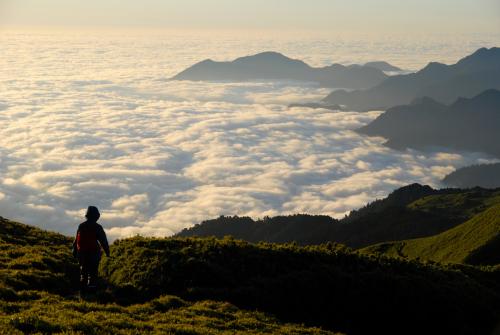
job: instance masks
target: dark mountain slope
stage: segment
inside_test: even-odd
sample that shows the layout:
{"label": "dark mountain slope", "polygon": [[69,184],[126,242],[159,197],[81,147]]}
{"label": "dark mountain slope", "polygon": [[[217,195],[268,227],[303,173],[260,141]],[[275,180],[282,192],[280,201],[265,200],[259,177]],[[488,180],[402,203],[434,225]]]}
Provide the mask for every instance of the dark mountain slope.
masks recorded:
{"label": "dark mountain slope", "polygon": [[373,67],[385,72],[395,72],[402,71],[402,69],[398,67],[392,65],[384,61],[374,61],[363,64],[366,66]]}
{"label": "dark mountain slope", "polygon": [[428,96],[442,103],[448,104],[460,97],[472,97],[485,90],[493,88],[500,89],[500,48],[483,48],[451,65],[436,63],[430,63],[423,69],[415,73],[390,77],[377,86],[365,90],[347,91],[342,90],[333,92],[324,99],[324,103],[343,105],[349,110],[364,111],[369,110],[384,110],[399,105],[408,104],[416,98],[423,96]]}
{"label": "dark mountain slope", "polygon": [[337,64],[321,68],[314,68],[299,60],[294,60],[275,52],[265,52],[258,54],[239,58],[230,62],[218,62],[210,60],[205,60],[196,64],[174,76],[172,80],[219,81],[241,81],[264,80],[286,80],[314,82],[324,87],[351,88],[368,88],[380,83],[388,77],[380,70],[371,66],[345,66]]}
{"label": "dark mountain slope", "polygon": [[445,106],[428,98],[420,99],[411,105],[395,107],[388,110],[368,125],[361,128],[357,132],[372,136],[381,136],[388,139],[387,145],[394,148],[401,149],[409,147],[421,149],[432,147],[445,147],[456,150],[484,152],[500,158],[500,91],[494,90],[488,90],[470,99],[460,98],[450,105]]}
{"label": "dark mountain slope", "polygon": [[500,163],[496,163],[494,164],[487,164],[475,165],[459,169],[448,175],[443,179],[443,183],[449,186],[465,188],[475,187],[492,188],[500,188]]}
{"label": "dark mountain slope", "polygon": [[303,214],[302,215],[280,216],[255,221],[248,217],[226,217],[222,216],[216,219],[203,221],[202,223],[191,228],[183,230],[176,235],[181,237],[202,236],[212,236],[220,238],[227,236],[231,236],[251,242],[255,243],[263,241],[274,243],[285,243],[293,241],[302,245],[313,244],[320,244],[325,242],[325,233],[329,236],[338,231],[339,225],[339,221],[328,216],[315,216]]}
{"label": "dark mountain slope", "polygon": [[295,242],[302,245],[319,244],[333,241],[345,244],[351,247],[358,248],[385,241],[403,240],[413,238],[435,235],[464,222],[480,211],[493,204],[500,201],[500,191],[479,189],[465,190],[434,190],[430,187],[414,184],[399,189],[390,194],[387,198],[375,201],[361,209],[354,211],[347,217],[339,221],[325,216],[296,215],[292,216],[281,216],[254,221],[250,218],[224,217],[207,221],[179,233],[178,236],[214,236],[220,238],[229,235],[252,242]]}

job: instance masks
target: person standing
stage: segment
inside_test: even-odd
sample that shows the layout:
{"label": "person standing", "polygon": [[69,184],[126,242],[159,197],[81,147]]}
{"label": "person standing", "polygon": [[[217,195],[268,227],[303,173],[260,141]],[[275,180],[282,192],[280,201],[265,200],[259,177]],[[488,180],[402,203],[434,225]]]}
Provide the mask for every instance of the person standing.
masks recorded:
{"label": "person standing", "polygon": [[110,255],[109,245],[103,227],[99,224],[97,222],[100,217],[99,210],[94,206],[89,206],[85,216],[87,220],[79,225],[73,245],[73,254],[78,260],[80,267],[80,293],[83,294],[90,290],[95,289],[98,276],[98,268],[103,249],[108,258]]}

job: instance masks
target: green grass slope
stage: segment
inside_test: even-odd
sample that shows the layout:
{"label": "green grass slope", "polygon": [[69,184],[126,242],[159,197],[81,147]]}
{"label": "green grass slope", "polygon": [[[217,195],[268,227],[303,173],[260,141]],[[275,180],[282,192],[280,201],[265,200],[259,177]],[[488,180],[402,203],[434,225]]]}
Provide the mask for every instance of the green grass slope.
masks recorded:
{"label": "green grass slope", "polygon": [[163,296],[133,304],[117,304],[123,300],[111,287],[89,299],[81,299],[74,293],[78,286],[78,270],[77,265],[70,252],[71,238],[0,218],[0,334],[138,334],[142,333],[153,334],[327,334],[334,333],[316,328],[284,323],[269,315],[258,311],[244,311],[229,303],[204,300],[188,302],[174,296]]}
{"label": "green grass slope", "polygon": [[500,189],[485,189],[477,187],[470,189],[448,189],[440,190],[439,193],[423,197],[411,202],[407,207],[412,210],[428,213],[438,213],[444,217],[454,218],[457,220],[463,220],[462,223],[471,218],[475,215],[482,212],[490,207],[500,203]]}
{"label": "green grass slope", "polygon": [[232,239],[170,238],[165,239],[136,237],[115,242],[112,247],[112,258],[106,259],[101,269],[103,275],[123,297],[155,297],[164,294],[173,294],[192,301],[209,299],[229,302],[241,308],[268,312],[287,322],[303,323],[336,330],[350,334],[424,334],[489,334],[496,323],[500,312],[500,302],[495,282],[497,273],[486,273],[474,268],[446,268],[439,265],[429,265],[390,258],[358,255],[339,245],[331,244],[316,246],[300,247],[294,244],[253,244]]}
{"label": "green grass slope", "polygon": [[341,245],[331,243],[318,246],[300,247],[294,244],[253,244],[232,239],[170,238],[146,238],[138,237],[116,241],[111,248],[112,257],[103,260],[99,271],[106,282],[99,294],[80,300],[75,293],[78,278],[77,265],[70,253],[71,240],[67,237],[6,220],[0,219],[0,334],[34,333],[77,334],[135,334],[139,333],[166,334],[329,334],[337,330],[350,335],[371,333],[379,334],[489,334],[498,322],[500,311],[500,268],[482,268],[462,265],[444,266],[370,255],[360,255]]}
{"label": "green grass slope", "polygon": [[500,264],[500,205],[497,204],[476,215],[471,219],[464,223],[440,234],[431,237],[380,244],[363,249],[364,253],[375,253],[414,259],[430,260],[445,263],[461,263],[477,265],[493,265]]}
{"label": "green grass slope", "polygon": [[196,335],[213,334],[277,334],[284,335],[288,334],[333,335],[334,333],[317,328],[283,323],[268,315],[254,311],[243,311],[228,303],[211,301],[188,302],[172,296],[162,296],[144,303],[124,306],[114,303],[102,303],[77,299],[71,299],[36,291],[21,291],[16,299],[0,300],[0,334],[80,334],[84,335],[95,334],[188,334]]}
{"label": "green grass slope", "polygon": [[0,217],[0,299],[4,291],[15,290],[43,290],[54,293],[65,294],[72,292],[78,279],[78,267],[70,252],[71,239],[60,234],[47,232],[37,228],[10,221]]}

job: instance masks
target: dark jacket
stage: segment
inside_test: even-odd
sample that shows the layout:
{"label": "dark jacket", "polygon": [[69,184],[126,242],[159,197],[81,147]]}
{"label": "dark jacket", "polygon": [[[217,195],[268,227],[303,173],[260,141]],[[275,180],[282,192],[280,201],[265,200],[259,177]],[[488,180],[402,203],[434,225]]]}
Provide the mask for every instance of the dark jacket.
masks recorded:
{"label": "dark jacket", "polygon": [[75,256],[81,253],[100,253],[101,247],[107,256],[109,256],[109,245],[103,228],[101,225],[94,221],[87,220],[79,225],[73,245],[73,253]]}

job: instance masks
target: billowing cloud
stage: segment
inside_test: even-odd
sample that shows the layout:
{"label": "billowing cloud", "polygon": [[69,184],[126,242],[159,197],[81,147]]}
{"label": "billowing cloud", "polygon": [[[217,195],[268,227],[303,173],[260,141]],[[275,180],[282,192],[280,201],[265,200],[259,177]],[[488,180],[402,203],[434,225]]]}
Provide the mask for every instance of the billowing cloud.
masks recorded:
{"label": "billowing cloud", "polygon": [[[129,46],[120,45],[112,47],[104,43],[91,46],[66,46],[43,49],[40,45],[29,54],[29,46],[23,47],[29,57],[14,59],[0,85],[0,215],[72,235],[87,205],[97,205],[102,212],[102,222],[111,238],[135,235],[169,235],[203,220],[223,215],[248,215],[254,217],[295,213],[326,214],[339,217],[369,201],[385,196],[393,189],[412,182],[418,182],[438,186],[441,178],[458,167],[489,160],[484,155],[477,153],[394,151],[383,146],[384,139],[359,136],[353,130],[373,120],[380,112],[360,113],[286,107],[291,102],[316,100],[328,93],[322,89],[290,83],[217,83],[169,82],[159,70],[173,64],[159,60],[138,64],[128,54]],[[36,50],[39,63],[30,62]]]}

